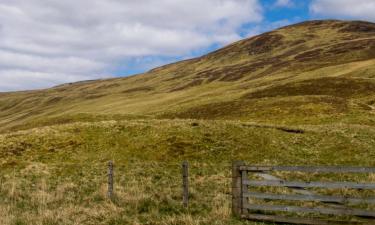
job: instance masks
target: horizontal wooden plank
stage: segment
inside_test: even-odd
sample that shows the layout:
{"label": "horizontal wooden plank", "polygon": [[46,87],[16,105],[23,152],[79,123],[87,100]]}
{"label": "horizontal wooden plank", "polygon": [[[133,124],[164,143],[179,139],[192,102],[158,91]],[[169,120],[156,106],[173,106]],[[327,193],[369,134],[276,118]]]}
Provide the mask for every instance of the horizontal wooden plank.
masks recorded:
{"label": "horizontal wooden plank", "polygon": [[359,204],[365,203],[370,204],[375,204],[375,198],[355,198],[339,196],[316,195],[312,195],[292,194],[274,194],[255,192],[245,192],[247,193],[243,193],[243,197],[255,198],[259,199],[278,200],[304,201],[313,201],[329,203],[341,203],[346,204],[344,203]]}
{"label": "horizontal wooden plank", "polygon": [[317,219],[301,218],[287,217],[274,215],[254,214],[247,214],[240,216],[244,219],[266,222],[296,224],[317,225],[342,225],[347,224],[354,225],[358,224],[359,225],[368,225],[373,224],[368,222],[354,221],[339,221],[327,220]]}
{"label": "horizontal wooden plank", "polygon": [[242,166],[241,165],[240,170],[245,170],[250,172],[271,171],[280,171],[299,172],[303,172],[314,173],[318,172],[323,173],[375,173],[375,167],[356,167],[334,166]]}
{"label": "horizontal wooden plank", "polygon": [[328,215],[349,216],[357,216],[370,217],[375,218],[375,212],[366,210],[354,209],[349,208],[341,209],[328,208],[320,207],[311,208],[311,207],[290,206],[280,205],[271,205],[251,204],[245,203],[244,205],[244,209],[254,210],[269,211],[280,211],[284,212],[305,213],[316,213]]}
{"label": "horizontal wooden plank", "polygon": [[279,180],[281,181],[273,180],[247,180],[243,181],[243,185],[244,184],[257,187],[261,186],[282,187],[304,188],[319,188],[340,189],[371,189],[369,190],[375,189],[375,183],[368,183],[346,182],[313,182],[291,181],[285,181]]}

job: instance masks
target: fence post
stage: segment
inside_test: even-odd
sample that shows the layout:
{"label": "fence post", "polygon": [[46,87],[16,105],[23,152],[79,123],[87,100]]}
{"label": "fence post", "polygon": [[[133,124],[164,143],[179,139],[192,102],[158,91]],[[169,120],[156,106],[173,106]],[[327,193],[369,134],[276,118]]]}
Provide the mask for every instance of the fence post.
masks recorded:
{"label": "fence post", "polygon": [[188,163],[189,162],[185,161],[182,163],[182,167],[183,183],[183,205],[186,209],[188,206],[189,190],[188,173]]}
{"label": "fence post", "polygon": [[232,164],[232,212],[233,216],[240,217],[242,212],[242,175],[240,170],[240,166],[242,166],[246,164],[242,161],[234,161]]}
{"label": "fence post", "polygon": [[109,161],[108,166],[108,192],[107,194],[109,199],[112,199],[113,195],[113,162],[111,161]]}

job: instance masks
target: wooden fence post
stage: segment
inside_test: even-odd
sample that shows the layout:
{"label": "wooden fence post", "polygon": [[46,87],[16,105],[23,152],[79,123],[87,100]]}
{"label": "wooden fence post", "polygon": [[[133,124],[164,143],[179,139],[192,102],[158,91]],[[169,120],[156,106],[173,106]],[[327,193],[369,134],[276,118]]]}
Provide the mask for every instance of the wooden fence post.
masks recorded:
{"label": "wooden fence post", "polygon": [[113,195],[113,162],[111,161],[109,161],[108,166],[108,192],[107,194],[109,199],[112,199]]}
{"label": "wooden fence post", "polygon": [[242,161],[234,161],[232,164],[232,214],[237,217],[240,217],[242,213],[242,186],[242,175],[240,170],[240,166],[242,166],[246,164]]}
{"label": "wooden fence post", "polygon": [[183,183],[183,205],[186,209],[188,207],[189,189],[188,172],[188,163],[189,162],[185,161],[182,163],[182,167]]}

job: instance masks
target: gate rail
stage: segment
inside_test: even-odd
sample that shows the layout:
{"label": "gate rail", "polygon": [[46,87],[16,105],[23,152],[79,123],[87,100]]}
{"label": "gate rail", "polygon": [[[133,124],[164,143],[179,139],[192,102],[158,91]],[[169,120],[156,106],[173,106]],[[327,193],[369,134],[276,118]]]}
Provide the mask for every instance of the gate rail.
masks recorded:
{"label": "gate rail", "polygon": [[[336,173],[375,173],[375,168],[365,167],[322,166],[248,166],[242,161],[233,162],[232,171],[232,211],[235,216],[252,220],[300,224],[375,224],[375,211],[367,210],[344,206],[344,204],[375,204],[375,197],[360,198],[335,195],[335,196],[317,194],[307,189],[311,188],[336,189],[375,190],[375,183],[343,182],[324,182],[316,181],[312,182],[283,180],[267,173],[275,171],[294,172],[325,174]],[[320,218],[288,217],[277,215],[264,214],[267,212],[285,212],[294,214],[299,213],[340,216],[351,216],[359,218],[366,218],[366,220],[349,221],[327,220]],[[275,200],[282,201],[313,202],[319,202],[327,204],[334,204],[335,207],[307,207],[291,205],[257,204],[250,202],[249,199]],[[250,191],[250,187],[284,187],[292,190],[297,194],[279,194]],[[263,180],[249,180],[250,174],[263,178]],[[342,204],[339,208],[336,204]]]}

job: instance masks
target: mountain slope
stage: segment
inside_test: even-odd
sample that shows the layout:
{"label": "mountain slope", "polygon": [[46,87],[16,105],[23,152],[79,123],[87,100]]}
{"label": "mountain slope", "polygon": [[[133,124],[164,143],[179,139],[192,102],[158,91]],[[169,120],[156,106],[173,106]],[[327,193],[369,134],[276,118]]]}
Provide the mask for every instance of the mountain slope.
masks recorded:
{"label": "mountain slope", "polygon": [[67,84],[44,90],[7,93],[0,93],[0,131],[14,130],[58,123],[66,123],[76,121],[90,121],[114,119],[145,118],[182,118],[246,120],[265,122],[291,124],[331,123],[338,122],[375,125],[373,117],[375,112],[375,23],[356,21],[311,21],[289,26],[234,43],[226,47],[201,57],[171,64],[154,69],[146,73],[130,77]]}

